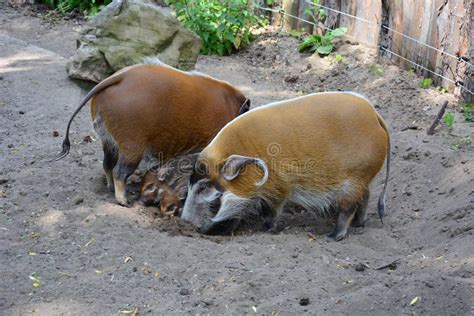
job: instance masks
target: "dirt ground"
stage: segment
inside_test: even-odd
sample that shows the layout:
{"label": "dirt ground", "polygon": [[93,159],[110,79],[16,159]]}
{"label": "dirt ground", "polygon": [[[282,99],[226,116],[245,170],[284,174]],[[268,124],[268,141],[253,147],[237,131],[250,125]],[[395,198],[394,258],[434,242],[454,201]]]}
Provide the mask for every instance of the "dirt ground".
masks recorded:
{"label": "dirt ground", "polygon": [[[419,89],[420,77],[387,64],[383,65],[384,74],[371,73],[369,66],[377,62],[375,52],[355,43],[340,42],[338,49],[344,61],[297,53],[297,39],[270,32],[263,33],[244,51],[229,57],[201,56],[197,64],[198,70],[235,84],[249,96],[254,106],[318,91],[351,90],[365,95],[372,100],[391,129],[393,159],[385,223],[382,228],[376,214],[376,199],[381,189],[384,172],[374,182],[369,208],[369,220],[365,228],[350,230],[348,237],[340,242],[327,242],[324,236],[332,224],[304,211],[292,213],[290,225],[277,235],[261,232],[244,232],[235,236],[203,237],[177,218],[156,218],[154,209],[137,206],[126,208],[116,205],[112,194],[106,190],[101,164],[102,154],[86,110],[81,113],[72,128],[73,147],[70,155],[59,162],[49,161],[58,153],[67,121],[85,92],[67,78],[64,68],[66,60],[74,51],[79,22],[75,20],[51,22],[30,8],[14,9],[0,3],[0,315],[108,315],[132,313],[147,314],[275,315],[308,314],[399,315],[410,314],[472,315],[474,310],[474,152],[472,143],[474,124],[465,122],[455,107],[455,97],[430,89]],[[446,99],[457,119],[452,130],[441,124],[432,137],[425,132]],[[85,142],[86,136],[92,136],[92,142]]]}

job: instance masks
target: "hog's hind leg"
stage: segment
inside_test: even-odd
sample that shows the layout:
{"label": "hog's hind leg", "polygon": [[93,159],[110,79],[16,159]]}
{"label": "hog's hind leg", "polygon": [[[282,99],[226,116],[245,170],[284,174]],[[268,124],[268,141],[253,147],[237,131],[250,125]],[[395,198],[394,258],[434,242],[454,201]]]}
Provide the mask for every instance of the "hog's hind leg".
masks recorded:
{"label": "hog's hind leg", "polygon": [[115,145],[109,142],[105,141],[104,143],[103,141],[103,150],[104,154],[103,163],[103,167],[105,174],[107,183],[107,187],[111,192],[112,190],[113,193],[114,189],[113,170],[117,163],[118,157],[118,150]]}
{"label": "hog's hind leg", "polygon": [[357,205],[354,217],[351,224],[352,227],[363,227],[365,226],[366,218],[366,212],[370,195],[370,191],[367,190],[366,194],[363,197],[363,198]]}
{"label": "hog's hind leg", "polygon": [[126,196],[126,182],[128,178],[136,169],[140,163],[140,159],[127,160],[123,154],[119,153],[118,157],[118,161],[113,171],[113,177],[115,192],[115,198],[118,204],[125,206],[127,206],[128,202]]}
{"label": "hog's hind leg", "polygon": [[331,233],[326,236],[335,241],[339,241],[345,238],[347,234],[347,230],[353,219],[355,215],[358,204],[353,202],[353,200],[346,198],[339,202],[339,214],[337,220],[336,225]]}

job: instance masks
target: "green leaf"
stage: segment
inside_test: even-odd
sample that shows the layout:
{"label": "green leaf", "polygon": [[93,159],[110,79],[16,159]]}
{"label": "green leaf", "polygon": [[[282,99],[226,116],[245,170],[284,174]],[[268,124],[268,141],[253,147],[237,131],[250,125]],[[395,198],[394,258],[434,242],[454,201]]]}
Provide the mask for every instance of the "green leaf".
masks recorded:
{"label": "green leaf", "polygon": [[224,34],[224,38],[233,43],[235,41],[235,37],[233,33],[229,32],[225,32]]}
{"label": "green leaf", "polygon": [[302,32],[295,30],[291,30],[293,31],[290,31],[289,35],[293,37],[298,38],[302,35]]}
{"label": "green leaf", "polygon": [[455,118],[453,114],[448,112],[444,115],[443,119],[446,125],[451,129],[453,126],[455,122]]}
{"label": "green leaf", "polygon": [[326,12],[324,9],[319,9],[319,17],[323,20],[327,17],[327,13]]}
{"label": "green leaf", "polygon": [[224,44],[220,43],[219,42],[216,46],[216,50],[219,55],[224,55],[224,51],[225,47]]}
{"label": "green leaf", "polygon": [[339,37],[345,35],[347,32],[347,28],[343,27],[339,28],[337,28],[331,31],[332,36],[337,37]]}
{"label": "green leaf", "polygon": [[384,73],[384,68],[380,66],[374,65],[370,65],[369,67],[369,71],[375,74],[379,75],[383,75]]}
{"label": "green leaf", "polygon": [[311,48],[312,47],[314,47],[313,51],[314,50],[321,44],[321,36],[319,35],[311,35],[304,38],[302,43],[299,44],[299,51],[301,52]]}
{"label": "green leaf", "polygon": [[323,55],[329,55],[332,51],[334,47],[333,45],[327,45],[325,46],[319,46],[316,51],[320,54]]}
{"label": "green leaf", "polygon": [[322,43],[325,45],[329,45],[332,41],[334,38],[334,34],[333,36],[332,32],[327,32],[322,38]]}
{"label": "green leaf", "polygon": [[470,122],[474,122],[474,103],[465,103],[463,106],[463,116],[465,120],[466,121]]}
{"label": "green leaf", "polygon": [[420,86],[421,88],[426,89],[430,87],[432,83],[432,79],[430,78],[426,78],[424,79],[420,82]]}
{"label": "green leaf", "polygon": [[202,32],[199,34],[202,39],[206,42],[208,41],[210,34],[207,32]]}
{"label": "green leaf", "polygon": [[241,38],[240,36],[236,36],[234,41],[234,45],[236,49],[239,49],[241,44]]}

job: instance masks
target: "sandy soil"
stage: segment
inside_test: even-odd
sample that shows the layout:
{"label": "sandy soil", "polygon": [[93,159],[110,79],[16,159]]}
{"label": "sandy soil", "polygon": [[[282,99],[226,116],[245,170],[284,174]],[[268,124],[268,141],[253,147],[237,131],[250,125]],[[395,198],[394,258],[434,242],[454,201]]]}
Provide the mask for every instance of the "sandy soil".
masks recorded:
{"label": "sandy soil", "polygon": [[[261,315],[318,314],[419,314],[472,315],[474,311],[474,149],[467,136],[473,137],[474,125],[464,121],[456,109],[454,96],[419,87],[420,77],[386,64],[382,76],[368,70],[376,61],[375,52],[354,43],[338,43],[344,62],[297,53],[297,39],[273,33],[264,33],[247,49],[231,57],[202,56],[196,65],[198,70],[235,84],[249,96],[255,106],[312,92],[334,90],[354,90],[371,98],[391,129],[393,162],[389,188],[387,218],[382,228],[377,218],[375,203],[381,188],[383,173],[374,182],[367,227],[351,230],[347,239],[337,243],[324,240],[332,224],[302,210],[289,215],[292,220],[280,235],[245,231],[235,236],[202,236],[176,218],[158,218],[155,209],[136,206],[127,209],[114,204],[113,195],[106,190],[102,173],[100,146],[93,133],[87,111],[81,113],[72,128],[72,154],[60,162],[49,162],[60,149],[64,127],[84,92],[67,78],[64,69],[65,59],[74,53],[77,21],[48,22],[29,9],[13,9],[0,3],[0,312],[6,315],[113,314],[137,311],[141,314],[257,314]],[[449,100],[457,121],[451,131],[441,124],[433,137],[425,133],[444,100]],[[92,136],[92,142],[85,142],[86,136]],[[376,269],[395,261],[390,267]]]}

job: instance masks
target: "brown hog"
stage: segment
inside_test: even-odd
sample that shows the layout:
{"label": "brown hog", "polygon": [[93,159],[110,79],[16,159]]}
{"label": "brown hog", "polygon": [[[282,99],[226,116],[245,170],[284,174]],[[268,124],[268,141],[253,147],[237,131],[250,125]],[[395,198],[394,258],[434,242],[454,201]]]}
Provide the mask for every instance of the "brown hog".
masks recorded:
{"label": "brown hog", "polygon": [[140,192],[141,192],[140,202],[146,205],[159,205],[162,214],[172,214],[176,216],[179,212],[184,204],[187,193],[189,178],[192,172],[194,164],[199,154],[197,153],[172,158],[162,166],[155,170],[151,168],[147,171],[142,180]]}
{"label": "brown hog", "polygon": [[139,64],[122,69],[98,84],[89,92],[74,113],[68,123],[62,151],[57,160],[66,156],[70,151],[69,131],[71,123],[78,112],[91,98],[91,114],[95,130],[102,140],[104,155],[103,165],[107,180],[107,185],[110,190],[115,190],[116,201],[122,205],[127,205],[125,182],[137,167],[145,153],[150,154],[164,161],[176,155],[197,150],[203,148],[227,122],[248,110],[250,103],[242,93],[228,83],[194,72],[184,72],[162,64]]}
{"label": "brown hog", "polygon": [[[387,171],[384,187],[379,199],[378,210],[381,220],[384,214],[385,195],[390,163],[390,142],[387,127],[368,100],[354,93],[342,92],[326,92],[313,94],[256,108],[228,123],[200,154],[190,180],[187,198],[181,218],[194,224],[202,232],[214,231],[216,225],[234,227],[230,221],[244,219],[246,210],[242,205],[254,204],[260,199],[272,210],[274,215],[279,215],[288,201],[310,209],[314,209],[323,212],[335,211],[339,213],[336,226],[328,236],[337,241],[345,237],[349,225],[364,226],[369,195],[369,185],[383,165],[387,156]],[[214,186],[225,193],[207,197],[211,203],[216,197],[222,204],[216,213],[204,213],[196,207],[202,187]]]}

